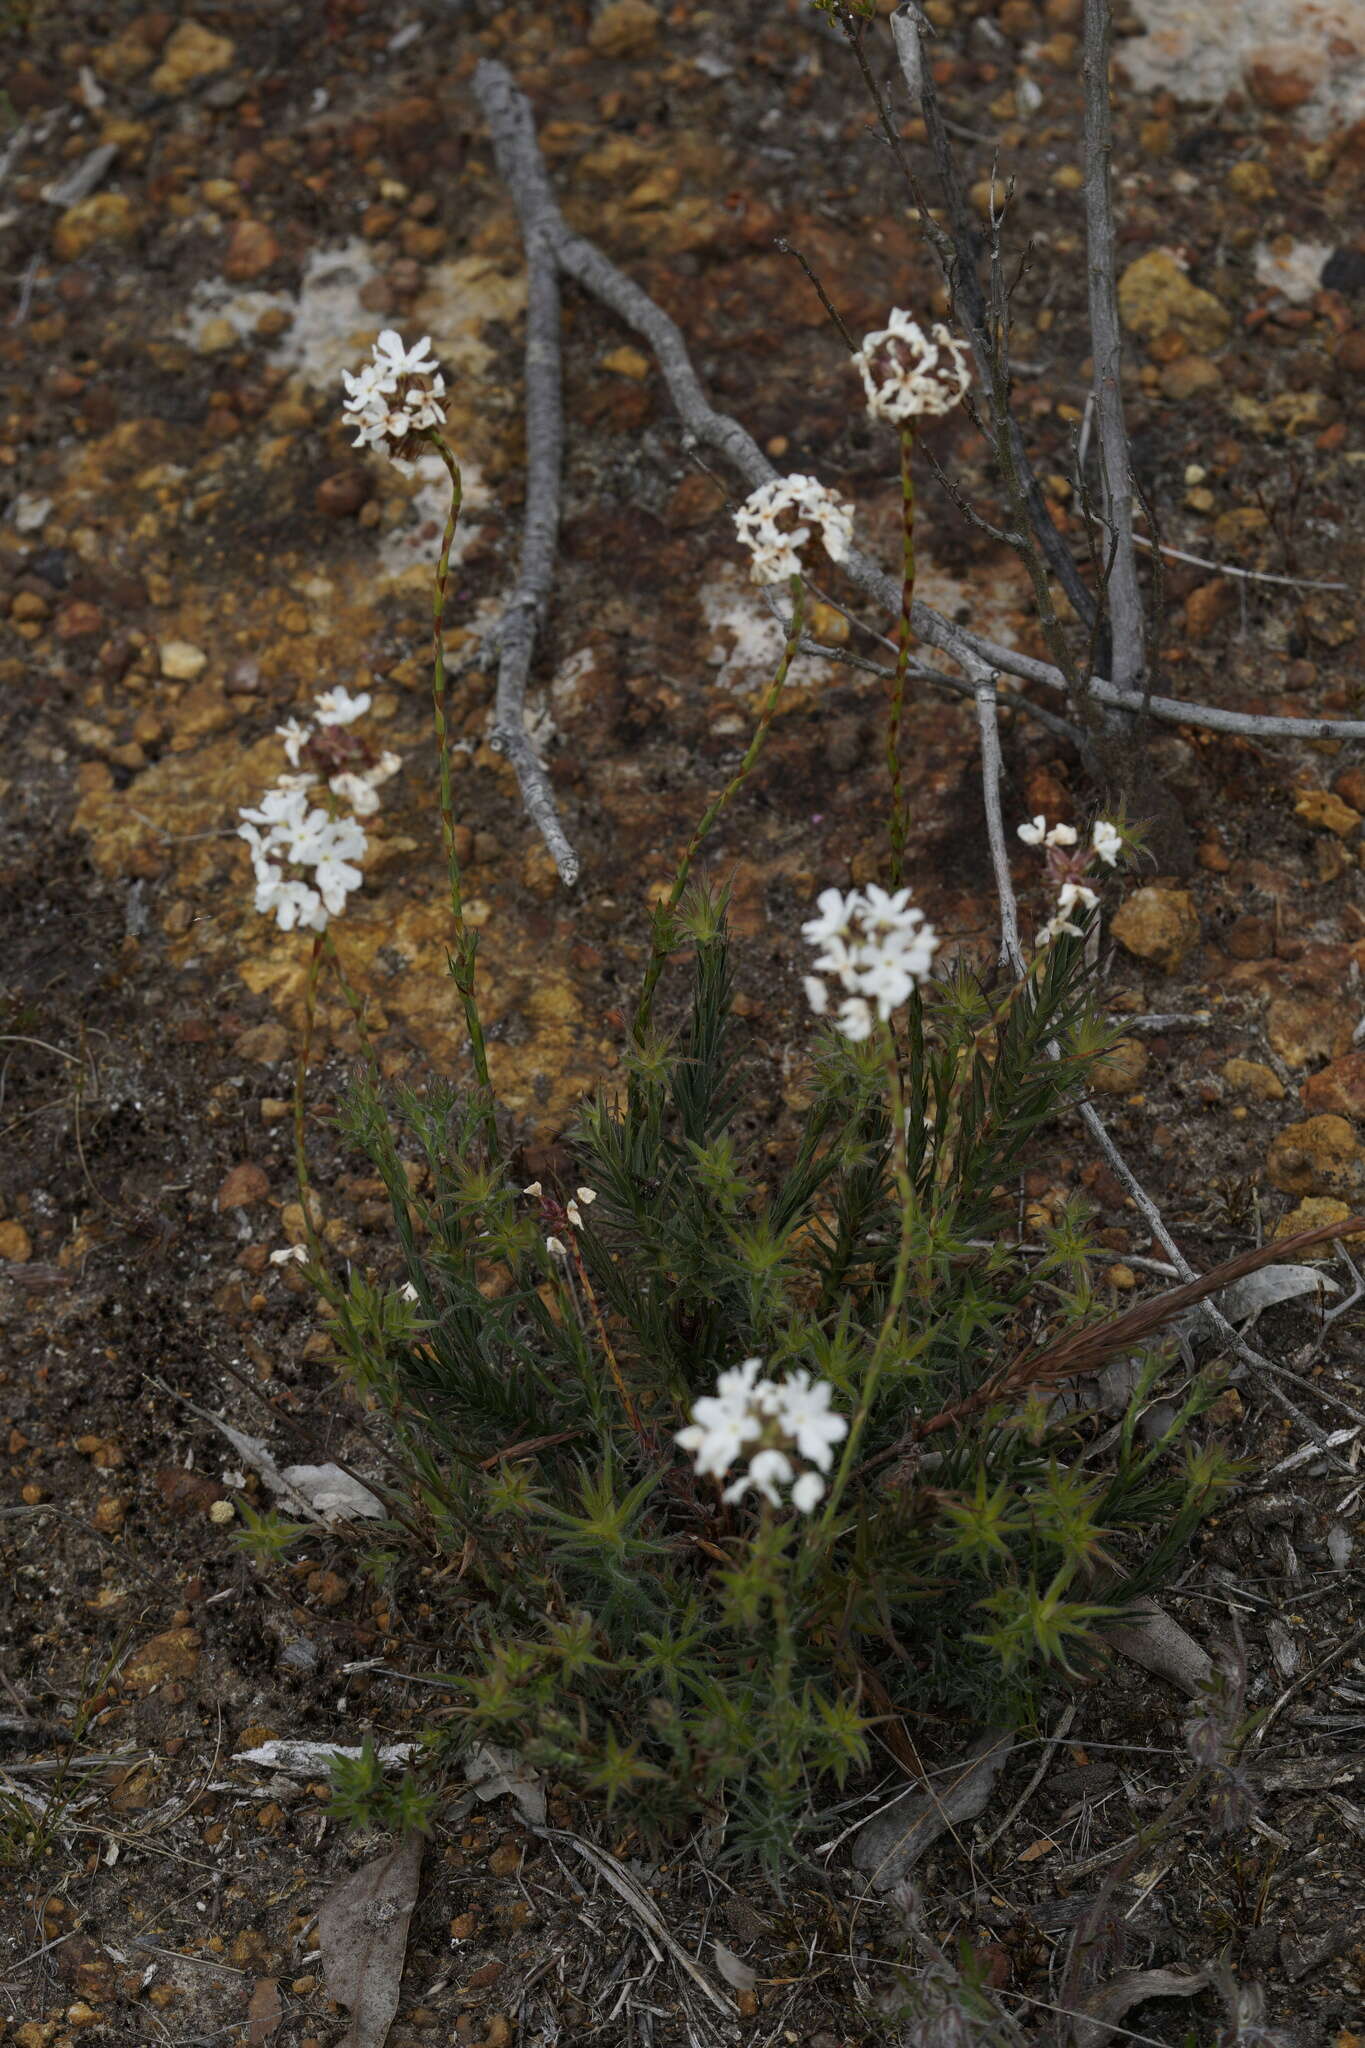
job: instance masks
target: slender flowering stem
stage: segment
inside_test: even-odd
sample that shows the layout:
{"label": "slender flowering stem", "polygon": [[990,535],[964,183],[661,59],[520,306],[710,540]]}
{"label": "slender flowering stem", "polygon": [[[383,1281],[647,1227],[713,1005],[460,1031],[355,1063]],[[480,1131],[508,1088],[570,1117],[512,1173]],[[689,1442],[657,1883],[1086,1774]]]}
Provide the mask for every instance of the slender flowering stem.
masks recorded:
{"label": "slender flowering stem", "polygon": [[[450,474],[452,495],[433,587],[433,716],[438,745],[442,830],[448,868],[452,909],[457,933],[456,944],[450,956],[450,970],[461,996],[477,1080],[491,1102],[491,1087],[485,1038],[475,993],[477,935],[467,926],[464,913],[462,876],[456,845],[447,708],[448,689],[443,640],[443,627],[451,550],[462,507],[463,493],[462,476],[454,451],[438,433],[432,432],[429,437]],[[486,1117],[490,1147],[496,1149],[496,1129],[490,1105]]]}
{"label": "slender flowering stem", "polygon": [[792,575],[789,584],[793,609],[780,662],[761,704],[759,717],[749,746],[732,780],[713,798],[697,826],[679,864],[666,902],[657,913],[652,951],[633,1025],[633,1035],[639,1043],[649,1028],[655,991],[671,946],[672,913],[676,910],[699,850],[720,816],[743,788],[757,762],[778,709],[792,664],[801,645],[805,608],[804,584],[800,575]]}
{"label": "slender flowering stem", "polygon": [[658,1459],[658,1443],[642,1421],[637,1406],[624,1377],[574,1232],[570,1232],[567,1247],[569,1258],[590,1310],[598,1339],[608,1364],[617,1393],[629,1423],[647,1457]]}
{"label": "slender flowering stem", "polygon": [[912,1255],[916,1197],[909,1170],[905,1102],[898,1053],[890,1026],[880,1026],[881,1047],[886,1074],[892,1125],[892,1162],[901,1210],[899,1241],[890,1294],[864,1377],[841,1458],[830,1489],[822,1520],[826,1526],[835,1516],[842,1493],[854,1467],[858,1445],[871,1413],[878,1385],[901,1321],[907,1290]]}
{"label": "slender flowering stem", "polygon": [[319,932],[314,935],[305,987],[305,1006],[304,1027],[297,1056],[293,1100],[293,1125],[296,1175],[303,1218],[310,1251],[315,1261],[322,1263],[323,1249],[313,1214],[313,1195],[306,1153],[305,1103],[306,1078],[316,1017],[317,994],[324,953],[325,932]]}
{"label": "slender flowering stem", "polygon": [[903,567],[897,656],[891,684],[887,740],[887,759],[891,783],[890,837],[891,841],[891,885],[894,890],[901,885],[906,837],[901,741],[905,688],[913,636],[912,620],[916,567],[914,536],[915,498],[913,463],[915,428],[912,420],[901,427],[900,440],[903,528]]}

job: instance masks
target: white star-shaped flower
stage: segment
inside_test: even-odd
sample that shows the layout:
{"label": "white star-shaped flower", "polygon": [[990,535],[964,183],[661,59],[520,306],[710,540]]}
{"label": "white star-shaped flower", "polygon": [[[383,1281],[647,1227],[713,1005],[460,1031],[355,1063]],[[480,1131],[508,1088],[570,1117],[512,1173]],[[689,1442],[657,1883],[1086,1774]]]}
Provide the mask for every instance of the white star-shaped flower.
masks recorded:
{"label": "white star-shaped flower", "polygon": [[338,728],[353,723],[370,710],[372,699],[369,692],[354,694],[343,686],[337,686],[319,694],[314,701],[320,723]]}

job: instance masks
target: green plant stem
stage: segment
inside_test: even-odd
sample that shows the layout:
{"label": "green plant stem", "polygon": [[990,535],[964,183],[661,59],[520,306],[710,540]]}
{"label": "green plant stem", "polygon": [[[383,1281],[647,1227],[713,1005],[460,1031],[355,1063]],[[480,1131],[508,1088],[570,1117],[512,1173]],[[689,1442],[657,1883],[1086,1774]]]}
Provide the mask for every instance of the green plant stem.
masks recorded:
{"label": "green plant stem", "polygon": [[745,785],[758,760],[779,707],[790,670],[799,648],[805,613],[804,583],[798,574],[790,579],[792,615],[778,668],[764,696],[752,739],[735,775],[711,801],[696,828],[680,862],[667,900],[657,913],[651,954],[633,1025],[633,1035],[637,1043],[642,1042],[651,1020],[654,995],[673,940],[672,913],[676,910],[698,852],[717,821]]}
{"label": "green plant stem", "polygon": [[432,432],[431,439],[451,478],[452,497],[435,574],[433,596],[433,717],[438,746],[443,843],[447,860],[452,911],[456,928],[456,943],[449,956],[450,972],[460,993],[477,1080],[488,1098],[486,1121],[491,1154],[497,1152],[496,1126],[493,1115],[486,1042],[475,990],[477,934],[468,927],[464,914],[462,872],[457,851],[450,765],[448,690],[443,641],[443,626],[448,586],[449,560],[463,501],[462,475],[454,451],[440,435]]}
{"label": "green plant stem", "polygon": [[305,1006],[304,1027],[297,1058],[293,1099],[293,1123],[296,1178],[310,1254],[321,1265],[323,1249],[313,1215],[313,1195],[306,1153],[305,1102],[306,1078],[316,1018],[317,995],[327,935],[324,930],[314,935],[305,988]]}
{"label": "green plant stem", "polygon": [[373,1072],[376,1082],[379,1077],[377,1058],[366,1025],[363,999],[348,977],[340,954],[328,928],[321,935],[324,955],[334,971],[340,990],[355,1023],[362,1054]]}
{"label": "green plant stem", "polygon": [[900,441],[903,529],[903,572],[897,655],[891,682],[887,737],[887,761],[891,784],[890,835],[891,847],[891,889],[901,886],[907,830],[906,823],[901,746],[905,688],[912,642],[912,615],[916,574],[914,534],[915,496],[913,465],[915,430],[913,421],[901,426]]}
{"label": "green plant stem", "polygon": [[908,1285],[912,1253],[916,1198],[909,1165],[905,1120],[906,1111],[898,1051],[889,1023],[879,1025],[891,1116],[893,1170],[900,1202],[900,1234],[891,1289],[838,1466],[821,1514],[819,1543],[813,1541],[807,1554],[813,1555],[822,1549],[856,1460],[858,1447],[873,1406],[879,1382],[901,1321]]}

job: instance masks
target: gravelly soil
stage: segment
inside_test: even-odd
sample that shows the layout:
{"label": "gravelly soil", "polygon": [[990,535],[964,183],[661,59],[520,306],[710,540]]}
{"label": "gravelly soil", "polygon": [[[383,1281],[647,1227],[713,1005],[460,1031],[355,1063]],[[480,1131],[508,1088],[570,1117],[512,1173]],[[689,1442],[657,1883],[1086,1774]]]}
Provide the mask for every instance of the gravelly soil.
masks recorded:
{"label": "gravelly soil", "polygon": [[[242,2040],[255,1984],[281,1984],[281,2043],[340,2040],[312,1955],[319,1900],[376,1845],[329,1827],[325,1788],[278,1783],[231,1757],[267,1737],[404,1736],[428,1720],[453,1613],[427,1565],[329,1537],[292,1569],[248,1566],[211,1515],[236,1464],[210,1412],[308,1461],[378,1458],[294,1271],[268,1263],[291,1229],[288,1092],[306,949],[252,917],[231,814],[279,770],[275,723],[329,681],[372,688],[387,742],[405,757],[345,939],[391,1074],[467,1070],[448,985],[423,663],[425,569],[442,507],[354,456],[335,419],[336,374],[383,320],[435,335],[473,488],[453,614],[460,780],[498,1083],[528,1145],[553,1139],[581,1089],[611,1075],[653,899],[715,781],[734,769],[772,646],[732,545],[723,488],[688,462],[660,379],[604,312],[576,296],[565,306],[570,432],[561,578],[537,683],[550,769],[585,878],[564,898],[484,737],[491,686],[480,639],[514,567],[520,495],[520,248],[467,85],[479,50],[507,60],[532,96],[568,212],[675,313],[711,389],[786,466],[815,469],[857,501],[862,534],[895,557],[895,454],[854,411],[840,346],[778,233],[802,247],[855,332],[935,288],[844,58],[792,7],[677,8],[618,53],[584,6],[412,9],[328,5],[202,7],[195,16],[15,6],[0,21],[18,140],[0,198],[5,286],[1,636],[0,1300],[5,1315],[2,1783],[54,1801],[51,1843],[13,1851],[0,1918],[6,2036],[20,2043]],[[1170,244],[1212,300],[1132,339],[1135,463],[1172,546],[1278,576],[1357,582],[1351,399],[1365,358],[1350,214],[1361,141],[1243,98],[1204,107],[1119,87],[1121,262]],[[1106,942],[1100,968],[1116,1012],[1208,1012],[1201,1025],[1134,1036],[1103,1107],[1193,1259],[1208,1263],[1343,1187],[1267,1169],[1271,1140],[1316,1112],[1360,1117],[1359,752],[1212,740],[1182,729],[1152,747],[1190,828],[1187,870],[1150,880],[1189,891],[1201,932],[1171,972]],[[1300,2045],[1354,2042],[1365,1998],[1355,1907],[1364,1823],[1355,1440],[1276,1472],[1309,1439],[1263,1385],[1244,1381],[1221,1420],[1251,1464],[1245,1495],[1207,1536],[1171,1608],[1211,1648],[1242,1632],[1256,1708],[1288,1696],[1255,1755],[1256,1825],[1220,1839],[1200,1812],[1123,1874],[1104,1917],[1113,1967],[1228,1964]],[[718,1935],[760,1975],[726,2022],[570,1845],[536,1841],[505,1802],[446,1819],[430,1851],[394,2042],[869,2041],[886,2027],[862,2002],[899,1938],[836,1855],[781,1902],[718,1878],[700,1846],[649,1882],[660,1916],[705,1969]],[[1078,1707],[1040,1788],[988,1848],[1041,1753],[1022,1747],[977,1829],[921,1866],[934,1931],[971,1936],[1029,2029],[1057,1998],[1067,1934],[1131,1836],[1184,1779],[1181,1695],[1120,1659]],[[884,806],[877,688],[846,668],[799,675],[754,784],[711,850],[734,884],[742,1005],[766,1141],[781,1149],[801,1112],[796,922],[815,888],[879,873]],[[998,141],[1035,254],[1018,303],[1021,408],[1064,531],[1070,444],[1085,398],[1074,9],[942,7],[942,93],[960,126]],[[1353,711],[1359,644],[1350,594],[1231,580],[1176,560],[1167,571],[1163,688],[1251,709]],[[996,931],[969,713],[928,699],[911,711],[916,892],[956,944],[988,957]],[[388,1255],[377,1192],[325,1121],[355,1041],[344,1004],[324,1000],[309,1138],[334,1253],[382,1271]],[[1038,648],[1021,571],[923,480],[924,594]],[[1115,1294],[1149,1285],[1140,1219],[1076,1130],[1063,1130],[1020,1192],[1026,1219],[1082,1188],[1099,1208]],[[1361,1382],[1359,1322],[1342,1321],[1317,1356],[1307,1315],[1273,1310],[1257,1341],[1303,1375],[1282,1390],[1321,1427],[1349,1429]],[[1019,714],[1006,732],[1009,813],[1077,814],[1092,800],[1075,759]],[[1335,249],[1334,286],[1286,299],[1257,274],[1257,250]],[[1147,2038],[1212,2040],[1221,2008],[1212,1992],[1127,2013]],[[963,489],[992,506],[981,438],[957,420],[933,439]],[[103,140],[118,150],[93,199],[67,208],[43,194]],[[552,1796],[550,1819],[631,1857],[632,1839]],[[260,1166],[266,1193],[220,1208],[229,1173]],[[1045,907],[1024,853],[1015,867],[1027,918]],[[930,1728],[940,1758],[960,1756],[972,1731]],[[966,141],[970,176],[987,174],[991,144]]]}

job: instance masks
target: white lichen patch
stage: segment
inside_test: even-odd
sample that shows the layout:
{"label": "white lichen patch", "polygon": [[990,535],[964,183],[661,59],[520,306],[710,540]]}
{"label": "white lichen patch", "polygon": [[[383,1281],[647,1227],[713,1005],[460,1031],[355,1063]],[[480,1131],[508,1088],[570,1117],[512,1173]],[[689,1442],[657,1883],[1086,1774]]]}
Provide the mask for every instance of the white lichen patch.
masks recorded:
{"label": "white lichen patch", "polygon": [[274,360],[286,369],[293,370],[313,386],[329,390],[339,387],[342,370],[354,367],[387,321],[362,304],[361,292],[376,274],[368,247],[358,238],[353,238],[337,249],[311,251],[304,265],[297,297],[286,296],[283,303],[293,313],[292,323],[274,349]]}
{"label": "white lichen patch", "polygon": [[205,350],[213,339],[213,329],[221,322],[238,338],[251,337],[264,314],[274,311],[293,312],[294,302],[288,293],[236,290],[217,277],[198,280],[193,288],[176,332],[197,351]]}
{"label": "white lichen patch", "polygon": [[1216,104],[1254,80],[1257,74],[1300,80],[1305,97],[1291,107],[1292,117],[1312,137],[1319,138],[1365,116],[1365,0],[1134,0],[1145,34],[1119,42],[1115,56],[1122,71],[1138,92],[1171,91],[1179,101]]}
{"label": "white lichen patch", "polygon": [[[738,565],[725,564],[712,573],[698,594],[706,629],[703,659],[715,670],[714,681],[722,688],[745,694],[772,677],[782,656],[785,638],[781,623],[761,593]],[[830,679],[833,665],[802,655],[793,669],[794,678],[807,686]]]}
{"label": "white lichen patch", "polygon": [[589,683],[595,672],[596,664],[595,650],[590,646],[578,650],[560,664],[550,682],[550,700],[555,712],[562,716],[571,716],[581,709],[590,696]]}
{"label": "white lichen patch", "polygon": [[[773,675],[784,648],[784,629],[763,596],[735,565],[725,565],[714,572],[701,589],[700,600],[707,631],[704,656],[721,688],[749,693]],[[1008,647],[1018,644],[1015,621],[1027,595],[1012,557],[975,574],[969,583],[943,571],[921,552],[915,594],[949,619],[968,606],[973,631]],[[792,682],[808,687],[825,687],[834,680],[851,681],[858,672],[804,654],[793,667]],[[872,659],[889,664],[894,652],[855,634],[854,643]],[[953,664],[928,647],[918,648],[917,659],[953,668]],[[887,635],[894,635],[894,622],[879,622]]]}
{"label": "white lichen patch", "polygon": [[487,256],[469,255],[432,265],[427,271],[424,290],[403,320],[405,331],[429,333],[452,391],[458,379],[483,380],[493,360],[493,352],[482,336],[482,329],[491,322],[518,324],[526,306],[525,273],[504,274]]}
{"label": "white lichen patch", "polygon": [[1255,253],[1255,272],[1258,282],[1276,291],[1295,305],[1308,303],[1320,288],[1322,268],[1332,252],[1331,245],[1313,241],[1296,241],[1281,247],[1278,237],[1276,243],[1260,243]]}
{"label": "white lichen patch", "polygon": [[[430,583],[451,502],[451,480],[440,456],[432,452],[417,459],[403,516],[384,534],[377,551],[376,573],[381,582],[419,574],[424,588]],[[463,506],[450,557],[452,570],[458,566],[471,542],[480,511],[490,503],[490,493],[477,466],[467,458],[462,462]]]}

